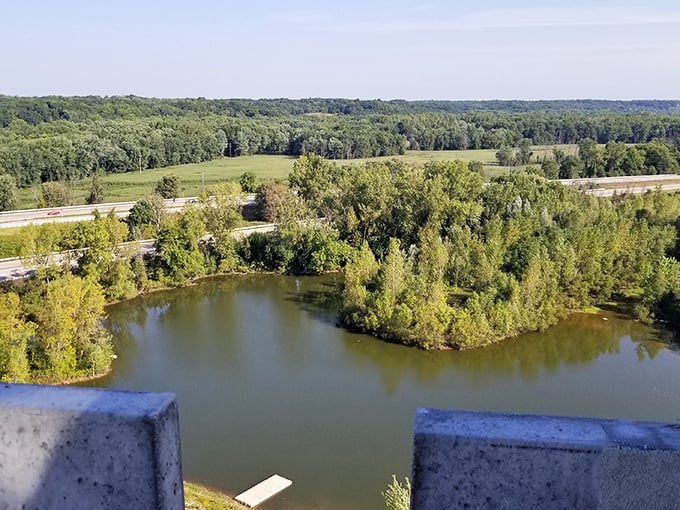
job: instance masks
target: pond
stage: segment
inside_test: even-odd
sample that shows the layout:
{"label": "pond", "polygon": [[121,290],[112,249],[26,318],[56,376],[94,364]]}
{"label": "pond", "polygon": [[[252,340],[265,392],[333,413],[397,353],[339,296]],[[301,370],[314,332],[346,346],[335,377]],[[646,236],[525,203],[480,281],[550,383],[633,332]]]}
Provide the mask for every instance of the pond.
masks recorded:
{"label": "pond", "polygon": [[657,339],[657,331],[613,314],[597,315],[577,314],[545,332],[529,334],[485,349],[466,352],[427,352],[387,343],[337,327],[333,304],[328,298],[337,277],[296,277],[257,275],[209,279],[193,287],[158,293],[108,307],[108,325],[114,336],[118,356],[111,375],[94,383],[99,386],[146,391],[176,392],[180,409],[184,477],[235,495],[274,473],[293,479],[293,486],[260,508],[358,510],[381,509],[381,495],[393,473],[402,478],[410,473],[413,416],[416,407],[428,407],[671,421],[680,421],[680,356]]}

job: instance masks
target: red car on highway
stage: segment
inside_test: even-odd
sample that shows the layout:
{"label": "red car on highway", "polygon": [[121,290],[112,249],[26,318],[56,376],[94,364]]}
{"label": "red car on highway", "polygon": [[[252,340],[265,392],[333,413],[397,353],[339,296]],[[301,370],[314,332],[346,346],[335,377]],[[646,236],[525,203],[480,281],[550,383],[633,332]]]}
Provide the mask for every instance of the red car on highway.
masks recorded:
{"label": "red car on highway", "polygon": [[48,216],[54,216],[62,214],[60,210],[52,210],[47,213]]}

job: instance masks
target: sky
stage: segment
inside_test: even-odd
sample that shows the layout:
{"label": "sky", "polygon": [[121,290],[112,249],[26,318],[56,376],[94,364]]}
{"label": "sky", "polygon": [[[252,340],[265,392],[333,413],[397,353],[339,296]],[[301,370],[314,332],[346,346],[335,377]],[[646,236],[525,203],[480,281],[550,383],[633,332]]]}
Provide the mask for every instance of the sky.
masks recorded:
{"label": "sky", "polygon": [[265,98],[333,97],[379,99],[680,99],[680,3],[676,0],[619,1],[601,0],[540,1],[348,0],[331,2],[320,0],[133,0],[0,0],[0,24],[3,36],[0,51],[0,95],[135,95],[152,97]]}

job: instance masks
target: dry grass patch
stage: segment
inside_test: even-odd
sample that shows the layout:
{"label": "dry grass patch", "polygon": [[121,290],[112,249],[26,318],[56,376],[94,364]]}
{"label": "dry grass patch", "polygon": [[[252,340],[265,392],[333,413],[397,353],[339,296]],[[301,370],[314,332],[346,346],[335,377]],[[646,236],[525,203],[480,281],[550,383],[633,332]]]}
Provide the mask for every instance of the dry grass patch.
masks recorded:
{"label": "dry grass patch", "polygon": [[185,510],[246,510],[246,506],[242,505],[232,498],[222,493],[194,483],[184,482]]}

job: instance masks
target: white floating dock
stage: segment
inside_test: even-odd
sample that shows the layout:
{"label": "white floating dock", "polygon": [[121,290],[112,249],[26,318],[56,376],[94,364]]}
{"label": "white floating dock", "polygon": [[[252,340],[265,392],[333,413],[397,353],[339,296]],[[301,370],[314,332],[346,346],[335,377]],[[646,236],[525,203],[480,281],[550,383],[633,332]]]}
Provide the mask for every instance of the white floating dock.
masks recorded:
{"label": "white floating dock", "polygon": [[236,500],[252,508],[277,494],[292,485],[292,481],[275,474],[242,493],[236,496]]}

